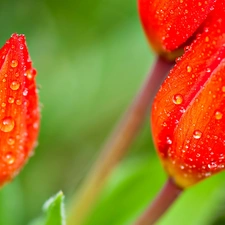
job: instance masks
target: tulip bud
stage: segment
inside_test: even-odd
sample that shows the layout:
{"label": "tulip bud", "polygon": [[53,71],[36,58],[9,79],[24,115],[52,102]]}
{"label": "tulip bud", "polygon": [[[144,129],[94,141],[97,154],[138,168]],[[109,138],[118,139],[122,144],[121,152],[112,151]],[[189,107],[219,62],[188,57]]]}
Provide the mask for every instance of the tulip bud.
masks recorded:
{"label": "tulip bud", "polygon": [[163,0],[159,1],[155,0],[138,0],[139,12],[141,21],[146,34],[152,46],[157,53],[166,57],[173,60],[176,56],[181,54],[184,46],[187,45],[188,41],[206,19],[208,15],[213,9],[216,1],[214,0],[197,0]]}
{"label": "tulip bud", "polygon": [[185,188],[192,185],[201,180],[214,174],[219,172],[225,168],[225,75],[225,20],[224,15],[225,7],[225,3],[217,2],[214,10],[207,19],[203,31],[189,47],[173,69],[161,87],[154,101],[152,112],[152,129],[154,140],[163,165],[168,173],[180,187]]}
{"label": "tulip bud", "polygon": [[0,185],[2,185],[6,182],[11,180],[19,171],[26,162],[36,144],[39,127],[39,111],[37,91],[35,81],[36,70],[33,69],[25,41],[25,37],[22,35],[13,34],[3,47],[0,50]]}

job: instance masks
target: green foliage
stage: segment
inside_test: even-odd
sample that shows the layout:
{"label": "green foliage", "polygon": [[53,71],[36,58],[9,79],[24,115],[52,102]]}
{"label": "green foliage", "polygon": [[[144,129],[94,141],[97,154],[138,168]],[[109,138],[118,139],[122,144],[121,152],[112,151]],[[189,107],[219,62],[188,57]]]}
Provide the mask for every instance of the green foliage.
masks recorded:
{"label": "green foliage", "polygon": [[44,205],[43,209],[45,213],[45,215],[32,221],[29,225],[65,225],[65,217],[64,206],[63,199],[64,201],[64,196],[62,192],[60,191],[54,196],[49,199]]}
{"label": "green foliage", "polygon": [[63,201],[64,197],[62,192],[59,192],[58,194],[51,198],[46,202],[44,206],[44,210],[46,211],[47,215],[47,216],[46,220],[45,225],[65,225],[65,215]]}
{"label": "green foliage", "polygon": [[[144,210],[154,198],[163,185],[166,179],[165,175],[159,163],[156,158],[148,155],[144,155],[136,159],[131,159],[122,163],[114,172],[108,181],[101,196],[94,209],[84,225],[103,225],[107,224],[114,225],[131,225],[135,220]],[[157,224],[160,225],[181,225],[211,225],[212,218],[218,213],[218,201],[221,201],[222,196],[225,196],[223,191],[225,186],[224,179],[224,174],[219,174],[185,191],[175,203]]]}

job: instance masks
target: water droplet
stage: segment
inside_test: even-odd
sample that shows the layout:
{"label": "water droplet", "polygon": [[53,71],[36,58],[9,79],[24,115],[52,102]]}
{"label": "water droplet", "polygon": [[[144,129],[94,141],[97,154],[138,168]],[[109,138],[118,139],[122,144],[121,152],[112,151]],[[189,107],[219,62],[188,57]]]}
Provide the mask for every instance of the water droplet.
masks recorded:
{"label": "water droplet", "polygon": [[38,121],[37,123],[36,121],[33,125],[34,130],[35,129],[38,129],[39,125]]}
{"label": "water droplet", "polygon": [[182,164],[180,167],[181,170],[184,170],[185,168],[184,164],[183,166]]}
{"label": "water droplet", "polygon": [[23,91],[23,95],[26,96],[27,96],[28,92],[28,90],[26,89]]}
{"label": "water droplet", "polygon": [[225,86],[222,87],[222,92],[225,92]]}
{"label": "water droplet", "polygon": [[178,57],[175,59],[176,63],[178,63],[181,59],[181,57]]}
{"label": "water droplet", "polygon": [[198,130],[195,130],[193,134],[193,137],[196,139],[200,139],[202,135],[202,132]]}
{"label": "water droplet", "polygon": [[190,73],[192,71],[192,67],[188,65],[186,68],[188,73]]}
{"label": "water droplet", "polygon": [[208,164],[208,168],[211,169],[217,168],[217,164],[214,162],[210,163],[212,164]]}
{"label": "water droplet", "polygon": [[24,76],[26,76],[30,81],[33,77],[33,75],[31,70],[27,70],[24,74]]}
{"label": "water droplet", "polygon": [[18,90],[20,86],[20,83],[16,81],[14,81],[10,84],[10,88],[13,90]]}
{"label": "water droplet", "polygon": [[198,157],[202,156],[198,153],[196,155],[196,157],[200,158]]}
{"label": "water droplet", "polygon": [[6,80],[4,77],[2,81],[3,82],[4,82],[5,84]]}
{"label": "water droplet", "polygon": [[212,175],[211,174],[210,172],[206,172],[204,175],[206,176],[204,177],[208,177]]}
{"label": "water droplet", "polygon": [[15,123],[12,117],[6,117],[3,119],[2,120],[0,124],[0,130],[4,132],[8,132],[12,131],[15,125]]}
{"label": "water droplet", "polygon": [[177,94],[173,96],[173,103],[178,105],[182,103],[183,101],[183,96],[179,94]]}
{"label": "water droplet", "polygon": [[220,111],[216,111],[215,114],[215,118],[218,120],[222,119],[223,115]]}
{"label": "water droplet", "polygon": [[212,69],[208,68],[207,67],[206,72],[210,73],[212,71],[210,70]]}
{"label": "water droplet", "polygon": [[171,141],[170,137],[167,137],[166,139],[166,143],[169,145],[173,144],[172,143],[172,139]]}
{"label": "water droplet", "polygon": [[185,108],[182,107],[180,110],[181,113],[185,113],[186,109],[185,111]]}
{"label": "water droplet", "polygon": [[15,162],[15,158],[12,152],[8,152],[8,153],[5,154],[7,155],[3,156],[3,159],[6,163],[11,165],[12,164]]}
{"label": "water droplet", "polygon": [[185,48],[184,46],[184,50],[186,53],[189,49],[190,51],[190,46],[186,46]]}
{"label": "water droplet", "polygon": [[8,99],[8,103],[10,103],[10,104],[14,103],[14,98],[13,97],[9,97]]}
{"label": "water droplet", "polygon": [[1,105],[4,109],[5,105],[6,107],[6,103],[3,102]]}
{"label": "water droplet", "polygon": [[17,105],[21,105],[22,104],[21,100],[17,99],[16,102]]}
{"label": "water droplet", "polygon": [[205,38],[205,42],[209,42],[209,37],[207,35]]}
{"label": "water droplet", "polygon": [[10,65],[12,65],[10,66],[14,68],[18,66],[18,61],[16,60],[12,60]]}
{"label": "water droplet", "polygon": [[15,139],[11,137],[10,138],[9,137],[7,141],[8,145],[14,145],[15,141]]}

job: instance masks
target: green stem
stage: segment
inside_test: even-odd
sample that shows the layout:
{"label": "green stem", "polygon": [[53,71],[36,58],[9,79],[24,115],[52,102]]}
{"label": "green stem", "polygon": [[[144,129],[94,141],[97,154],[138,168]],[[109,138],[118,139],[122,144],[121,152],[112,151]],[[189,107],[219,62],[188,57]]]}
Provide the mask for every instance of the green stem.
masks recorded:
{"label": "green stem", "polygon": [[168,180],[161,191],[155,199],[140,217],[135,223],[134,225],[153,225],[166,211],[173,203],[178,197],[181,194],[182,190],[182,189],[177,186],[173,181],[172,179],[168,179]]}
{"label": "green stem", "polygon": [[140,128],[143,122],[146,117],[148,110],[159,87],[161,83],[168,73],[171,68],[173,64],[164,60],[160,56],[156,61],[156,62],[152,70],[148,75],[143,85],[131,106],[122,118],[120,122],[103,148],[98,159],[96,161],[74,198],[72,199],[70,207],[68,213],[67,225],[81,225],[84,221],[87,216],[100,192],[105,181],[107,177],[113,169],[119,162],[127,152],[128,148],[134,139],[137,135]]}

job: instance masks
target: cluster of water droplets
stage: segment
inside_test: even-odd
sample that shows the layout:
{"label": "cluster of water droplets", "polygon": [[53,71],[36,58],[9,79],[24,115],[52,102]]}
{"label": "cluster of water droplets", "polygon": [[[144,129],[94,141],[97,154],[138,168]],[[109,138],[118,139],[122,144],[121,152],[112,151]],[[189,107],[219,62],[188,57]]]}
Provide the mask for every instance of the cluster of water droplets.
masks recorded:
{"label": "cluster of water droplets", "polygon": [[[1,103],[2,111],[3,115],[7,109],[7,104],[14,104],[18,106],[22,105],[23,104],[22,99],[18,96],[16,99],[14,93],[22,88],[21,83],[17,80],[20,75],[17,71],[17,66],[18,68],[19,63],[17,59],[13,59],[12,61],[11,59],[10,65],[11,69],[9,69],[10,73],[13,74],[14,78],[9,85],[9,87],[11,90],[12,95],[7,97],[6,101]],[[19,143],[18,149],[16,151],[24,150],[23,149],[23,144],[25,136],[22,139],[19,134],[15,136],[15,132],[12,136],[8,135],[6,137],[6,144],[10,147],[8,147],[6,152],[2,154],[2,158],[5,163],[9,165],[11,165],[15,163],[16,155],[15,150],[11,150],[9,149],[14,149],[14,144]],[[16,125],[15,119],[11,116],[4,116],[0,122],[0,131],[10,134],[15,129]],[[24,73],[24,76],[29,80],[33,79],[32,71],[29,70]],[[9,79],[8,74],[5,74],[2,80],[3,83],[6,83],[7,79]],[[28,89],[25,88],[22,93],[23,97],[28,95]],[[23,124],[19,124],[19,126],[23,126]]]}

